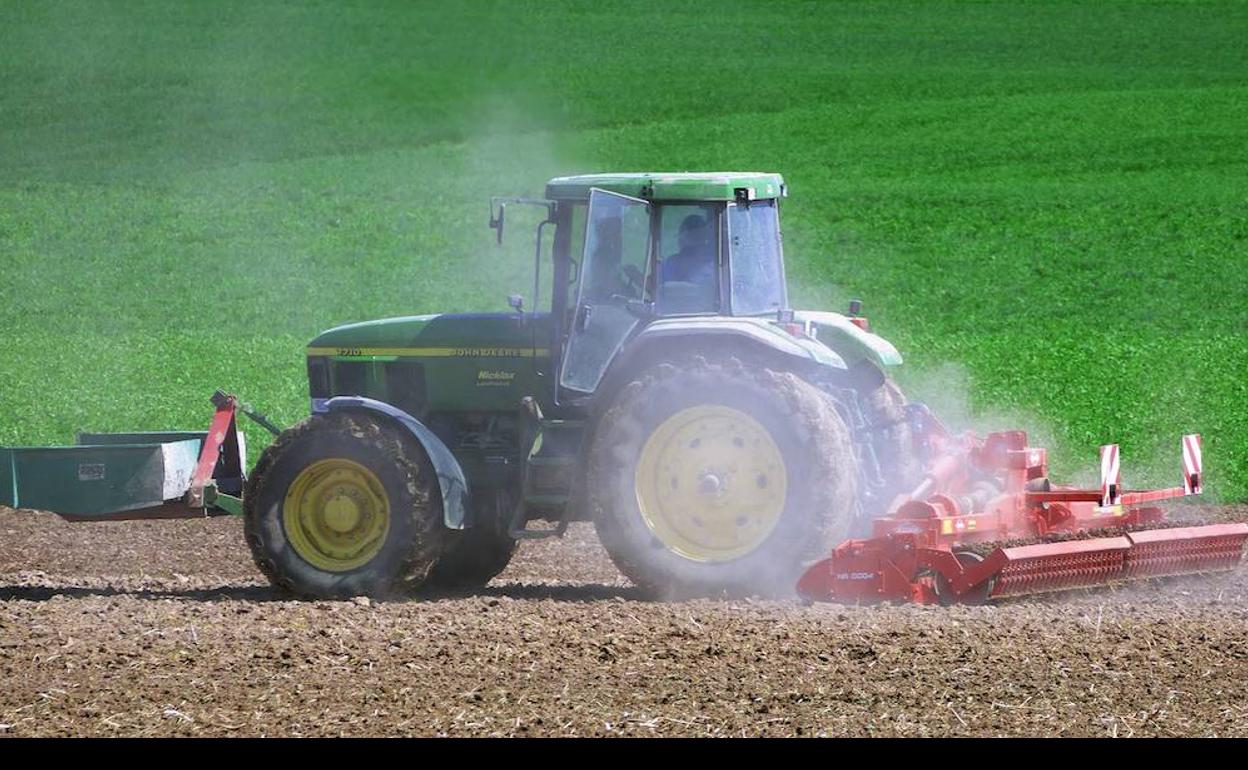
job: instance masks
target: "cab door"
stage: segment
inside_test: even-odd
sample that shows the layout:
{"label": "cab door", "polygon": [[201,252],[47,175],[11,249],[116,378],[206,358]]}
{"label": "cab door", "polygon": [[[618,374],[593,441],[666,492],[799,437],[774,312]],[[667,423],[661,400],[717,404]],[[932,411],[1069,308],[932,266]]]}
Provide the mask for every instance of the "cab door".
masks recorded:
{"label": "cab door", "polygon": [[651,242],[650,231],[651,205],[646,201],[593,188],[590,194],[580,286],[559,380],[561,387],[584,393],[594,392],[607,368],[624,341],[641,321],[627,309],[628,300],[645,300]]}

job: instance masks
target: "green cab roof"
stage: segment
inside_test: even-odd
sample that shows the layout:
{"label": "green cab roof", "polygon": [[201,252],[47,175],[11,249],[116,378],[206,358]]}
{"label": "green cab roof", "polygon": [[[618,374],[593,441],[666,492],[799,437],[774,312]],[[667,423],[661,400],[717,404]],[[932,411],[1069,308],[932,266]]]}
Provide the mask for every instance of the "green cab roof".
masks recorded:
{"label": "green cab roof", "polygon": [[725,172],[673,173],[651,172],[642,173],[593,174],[553,178],[547,183],[545,195],[550,200],[587,200],[592,187],[623,195],[651,200],[735,200],[740,189],[749,200],[784,197],[787,193],[781,174],[758,172]]}

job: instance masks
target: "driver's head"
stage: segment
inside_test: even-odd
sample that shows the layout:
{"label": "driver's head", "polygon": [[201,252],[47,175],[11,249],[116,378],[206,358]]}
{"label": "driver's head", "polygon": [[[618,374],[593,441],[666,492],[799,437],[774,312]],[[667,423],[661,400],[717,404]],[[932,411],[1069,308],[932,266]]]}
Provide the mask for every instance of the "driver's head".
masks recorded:
{"label": "driver's head", "polygon": [[707,223],[704,216],[697,214],[693,214],[684,218],[681,222],[678,239],[680,251],[690,251],[699,249],[705,246],[707,242]]}

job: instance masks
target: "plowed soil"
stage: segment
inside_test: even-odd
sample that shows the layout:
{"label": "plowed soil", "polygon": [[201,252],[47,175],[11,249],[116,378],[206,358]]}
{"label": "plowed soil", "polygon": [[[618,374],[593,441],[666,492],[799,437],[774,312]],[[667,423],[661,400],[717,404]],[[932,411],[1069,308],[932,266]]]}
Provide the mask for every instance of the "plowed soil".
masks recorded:
{"label": "plowed soil", "polygon": [[[1036,598],[981,608],[802,606],[796,602],[744,601],[644,602],[614,569],[587,525],[573,526],[565,540],[526,542],[508,570],[479,594],[390,602],[294,602],[273,593],[253,567],[236,520],[70,524],[48,514],[0,510],[0,735],[1094,735],[1248,735],[1248,571]],[[1248,507],[1218,510],[1219,517],[1248,519]]]}

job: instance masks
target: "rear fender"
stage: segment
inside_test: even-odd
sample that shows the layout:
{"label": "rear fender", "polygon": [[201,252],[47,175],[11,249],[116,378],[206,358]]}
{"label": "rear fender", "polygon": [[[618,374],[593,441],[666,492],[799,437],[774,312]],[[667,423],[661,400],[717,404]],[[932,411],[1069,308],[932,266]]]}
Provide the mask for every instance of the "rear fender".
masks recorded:
{"label": "rear fender", "polygon": [[862,329],[855,325],[845,316],[837,313],[820,311],[796,311],[795,318],[798,322],[809,323],[815,327],[815,334],[821,343],[836,352],[851,365],[863,360],[869,361],[882,369],[902,365],[902,356],[891,343],[878,335]]}
{"label": "rear fender", "polygon": [[792,335],[766,319],[713,316],[664,319],[651,323],[640,332],[630,345],[635,348],[654,342],[674,341],[678,339],[723,341],[760,347],[780,356],[838,370],[848,369],[847,362],[838,352],[815,340]]}
{"label": "rear fender", "polygon": [[760,319],[711,316],[661,319],[650,323],[629,340],[616,355],[594,395],[595,410],[601,411],[611,405],[615,391],[635,379],[643,370],[674,356],[693,355],[735,357],[755,365],[798,372],[803,376],[816,377],[819,369],[842,372],[848,369],[845,361],[835,352],[815,340],[799,338]]}
{"label": "rear fender", "polygon": [[466,517],[468,490],[463,470],[453,454],[440,438],[427,427],[406,412],[392,405],[372,399],[355,396],[339,396],[323,401],[318,400],[314,405],[314,412],[321,413],[346,412],[368,412],[380,416],[401,427],[416,439],[425,451],[437,474],[443,505],[444,525],[451,529],[463,529],[467,526]]}

